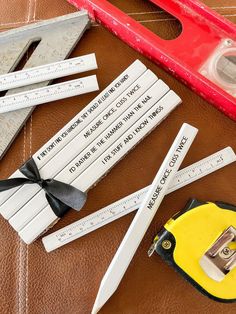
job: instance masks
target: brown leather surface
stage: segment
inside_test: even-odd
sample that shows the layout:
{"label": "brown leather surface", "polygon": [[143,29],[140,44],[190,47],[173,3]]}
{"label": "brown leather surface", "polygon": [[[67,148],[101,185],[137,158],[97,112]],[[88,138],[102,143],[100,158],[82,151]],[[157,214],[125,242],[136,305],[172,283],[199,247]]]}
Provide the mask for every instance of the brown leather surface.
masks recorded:
{"label": "brown leather surface", "polygon": [[[24,245],[4,219],[0,218],[0,313],[61,314],[85,314],[90,313],[102,278],[134,215],[131,214],[50,254],[46,253],[40,240],[29,246]],[[145,186],[151,182],[176,134],[183,122],[188,122],[200,129],[199,134],[184,162],[183,167],[190,164],[229,145],[236,149],[236,124],[215,109],[168,74],[121,42],[102,27],[95,25],[88,31],[74,51],[73,56],[96,52],[99,68],[97,72],[101,90],[138,57],[183,98],[183,104],[134,150],[109,173],[89,194],[89,199],[83,210],[79,213],[72,211],[54,227],[53,231]],[[204,200],[222,200],[236,204],[236,163],[166,197],[138,250],[116,293],[100,312],[105,314],[182,313],[236,313],[236,304],[219,304],[204,297],[170,268],[157,256],[147,258],[147,250],[156,232],[174,213],[182,208],[191,196]],[[48,105],[38,107],[0,164],[0,178],[6,178],[24,161],[91,100],[97,93],[66,100],[58,101]],[[64,0],[20,0],[10,1],[0,0],[0,26],[1,30],[76,11]],[[137,1],[117,1],[111,1],[123,6],[126,12],[139,14],[133,15],[138,19],[144,21],[145,25],[161,28],[163,35],[173,31],[175,21],[163,19],[162,13],[148,14],[142,13],[154,10],[148,3],[137,6]],[[236,0],[219,1],[207,0],[204,2],[236,23]]]}

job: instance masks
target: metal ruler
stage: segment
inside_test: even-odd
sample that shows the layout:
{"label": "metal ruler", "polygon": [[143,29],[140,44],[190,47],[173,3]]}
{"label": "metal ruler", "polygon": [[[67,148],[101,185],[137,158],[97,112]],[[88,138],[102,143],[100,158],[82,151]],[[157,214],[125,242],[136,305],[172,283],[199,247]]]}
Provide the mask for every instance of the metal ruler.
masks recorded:
{"label": "metal ruler", "polygon": [[[85,235],[109,223],[130,213],[138,208],[142,201],[149,187],[146,187],[122,199],[99,210],[47,236],[42,239],[44,245],[47,252],[52,251]],[[232,148],[228,147],[191,165],[179,171],[175,177],[169,189],[167,194],[179,189],[211,173],[216,171],[233,162],[236,161],[236,156]]]}
{"label": "metal ruler", "polygon": [[0,76],[0,91],[2,91],[24,86],[33,84],[66,76],[78,73],[89,71],[97,68],[96,58],[94,53],[90,54],[65,60],[27,69],[10,73],[5,74]]}
{"label": "metal ruler", "polygon": [[0,113],[3,113],[21,109],[46,103],[57,100],[71,97],[98,90],[99,89],[97,80],[96,75],[90,76],[73,80],[58,84],[48,86],[28,91],[26,91],[16,94],[7,96],[0,99]]}
{"label": "metal ruler", "polygon": [[[30,25],[0,33],[0,74],[5,74],[14,71],[20,61],[27,51],[30,45],[35,42],[39,42],[38,46],[25,64],[24,68],[30,68],[64,60],[71,52],[82,36],[85,31],[90,25],[90,21],[86,12],[81,11]],[[27,108],[8,113],[0,114],[0,159],[1,159],[20,130],[32,112],[34,108]],[[50,83],[50,80],[47,81],[15,89],[8,91],[7,95],[13,94],[46,86]]]}

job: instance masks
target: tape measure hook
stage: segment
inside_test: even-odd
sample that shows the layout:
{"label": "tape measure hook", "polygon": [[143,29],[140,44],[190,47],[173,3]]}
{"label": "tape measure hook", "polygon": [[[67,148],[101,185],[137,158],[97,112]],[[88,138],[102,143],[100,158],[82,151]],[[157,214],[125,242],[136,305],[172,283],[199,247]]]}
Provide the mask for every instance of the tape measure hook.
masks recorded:
{"label": "tape measure hook", "polygon": [[230,243],[236,243],[236,228],[231,226],[226,230],[224,231],[211,247],[200,260],[200,264],[202,268],[207,275],[214,280],[219,282],[223,280],[227,274],[235,268],[236,268],[236,250],[230,248]]}

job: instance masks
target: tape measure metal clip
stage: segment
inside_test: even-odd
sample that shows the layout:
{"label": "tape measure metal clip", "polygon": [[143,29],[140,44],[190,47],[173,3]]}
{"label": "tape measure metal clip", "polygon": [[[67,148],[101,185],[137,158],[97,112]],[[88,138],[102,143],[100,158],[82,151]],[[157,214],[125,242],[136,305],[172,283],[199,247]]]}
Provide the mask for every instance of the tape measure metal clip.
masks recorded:
{"label": "tape measure metal clip", "polygon": [[236,268],[236,250],[230,249],[230,243],[236,242],[236,230],[232,225],[227,229],[221,235],[211,247],[204,255],[200,260],[200,264],[202,268],[207,275],[214,280],[219,282],[223,280],[227,274],[235,268]]}
{"label": "tape measure metal clip", "polygon": [[180,211],[171,218],[167,222],[156,236],[148,252],[149,256],[155,252],[196,288],[203,294],[216,301],[227,303],[236,302],[236,206],[234,205],[222,202],[205,202],[195,199],[191,199],[187,204],[184,209]]}

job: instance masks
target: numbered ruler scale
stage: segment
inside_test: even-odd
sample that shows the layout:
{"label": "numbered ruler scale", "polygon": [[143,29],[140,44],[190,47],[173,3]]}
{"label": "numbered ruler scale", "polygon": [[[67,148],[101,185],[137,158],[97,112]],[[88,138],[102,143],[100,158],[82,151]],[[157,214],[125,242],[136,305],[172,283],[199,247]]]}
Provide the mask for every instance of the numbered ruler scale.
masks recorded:
{"label": "numbered ruler scale", "polygon": [[88,93],[99,89],[97,80],[96,75],[86,77],[82,78],[73,80],[66,82],[45,87],[8,96],[4,97],[0,100],[0,113],[4,113],[17,110],[51,102],[57,100],[59,100]]}
{"label": "numbered ruler scale", "polygon": [[23,70],[5,74],[0,76],[0,91],[4,91],[15,88],[33,84],[37,83],[67,76],[92,70],[97,69],[95,53],[86,55],[48,64]]}
{"label": "numbered ruler scale", "polygon": [[[137,210],[143,199],[149,187],[146,187],[112,204],[107,206],[96,212],[87,216],[86,217],[47,236],[42,239],[44,246],[48,253],[83,236],[134,211]],[[173,182],[168,190],[168,194],[202,178],[218,170],[235,161],[236,161],[236,156],[232,148],[228,147],[191,165],[181,170],[177,173]]]}
{"label": "numbered ruler scale", "polygon": [[[98,83],[95,75],[69,81],[62,83],[35,89],[3,97],[0,100],[0,113],[4,113],[42,104],[57,100],[71,97],[98,90]],[[96,69],[97,65],[95,55],[93,54],[84,56],[50,64],[15,72],[0,76],[0,90],[5,90],[28,85],[54,79],[68,75]]]}

